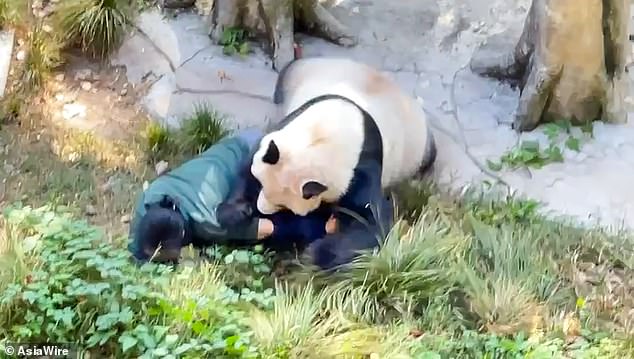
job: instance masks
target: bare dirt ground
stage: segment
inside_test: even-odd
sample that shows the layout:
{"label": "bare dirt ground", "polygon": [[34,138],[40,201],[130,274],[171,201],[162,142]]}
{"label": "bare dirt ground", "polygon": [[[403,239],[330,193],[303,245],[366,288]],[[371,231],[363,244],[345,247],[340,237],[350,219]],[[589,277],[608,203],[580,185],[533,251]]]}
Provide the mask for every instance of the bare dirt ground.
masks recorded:
{"label": "bare dirt ground", "polygon": [[144,159],[142,131],[147,124],[147,117],[137,105],[139,90],[127,82],[124,69],[89,61],[77,56],[69,55],[69,61],[51,76],[44,89],[31,104],[20,121],[3,125],[0,136],[0,208],[20,200],[34,206],[50,203],[76,206],[80,215],[94,224],[102,226],[111,238],[127,233],[130,209],[143,182],[152,172],[151,167]]}

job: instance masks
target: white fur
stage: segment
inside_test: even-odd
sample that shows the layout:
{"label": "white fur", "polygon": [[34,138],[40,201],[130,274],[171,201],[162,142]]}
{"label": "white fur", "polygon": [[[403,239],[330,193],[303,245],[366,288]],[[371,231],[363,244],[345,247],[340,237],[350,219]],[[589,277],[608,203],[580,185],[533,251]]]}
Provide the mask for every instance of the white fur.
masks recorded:
{"label": "white fur", "polygon": [[[420,167],[427,149],[428,127],[425,114],[421,107],[412,97],[405,94],[390,78],[371,67],[348,59],[326,58],[311,58],[298,61],[286,72],[282,110],[285,116],[314,97],[326,94],[337,94],[348,98],[356,103],[373,117],[382,135],[384,156],[383,163],[382,186],[386,188],[412,176]],[[362,115],[353,105],[341,100],[329,100],[315,104],[284,128],[264,136],[252,167],[252,172],[262,183],[265,197],[273,197],[273,192],[282,190],[269,188],[275,185],[301,186],[293,176],[317,180],[327,185],[329,189],[320,199],[332,203],[346,192],[363,143],[363,126]],[[281,154],[280,163],[284,168],[269,165],[259,161],[266,151],[271,138],[278,145]],[[329,139],[314,150],[307,151],[306,147],[314,134],[316,127]],[[298,203],[302,198],[290,200],[290,193],[284,197],[287,207],[303,207]],[[262,198],[257,202],[261,210],[273,211],[275,207]],[[297,195],[298,188],[290,188],[293,194]]]}

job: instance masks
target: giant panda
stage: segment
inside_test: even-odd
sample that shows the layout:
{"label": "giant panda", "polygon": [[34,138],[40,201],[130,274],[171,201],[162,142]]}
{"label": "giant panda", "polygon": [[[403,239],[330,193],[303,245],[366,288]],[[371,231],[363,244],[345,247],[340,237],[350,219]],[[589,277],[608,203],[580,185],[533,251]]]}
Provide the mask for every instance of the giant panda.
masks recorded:
{"label": "giant panda", "polygon": [[273,99],[285,117],[276,127],[262,138],[252,160],[251,171],[262,187],[257,199],[257,208],[262,213],[273,213],[286,208],[299,215],[305,215],[324,203],[337,203],[348,192],[360,165],[369,161],[379,163],[380,189],[386,189],[418,173],[424,173],[432,166],[436,158],[436,146],[423,109],[413,98],[402,91],[397,84],[379,70],[353,60],[337,58],[306,58],[293,61],[280,72]]}
{"label": "giant panda", "polygon": [[[220,224],[228,228],[237,226],[253,217],[269,218],[275,223],[281,223],[283,228],[288,226],[287,235],[275,234],[262,242],[266,248],[279,252],[294,249],[306,254],[303,258],[323,270],[329,271],[338,269],[352,260],[360,251],[376,247],[385,236],[393,224],[394,214],[392,199],[384,195],[381,187],[382,155],[382,142],[377,129],[375,125],[373,129],[368,129],[368,144],[364,149],[359,162],[355,168],[353,178],[345,195],[335,203],[322,202],[318,208],[309,212],[304,216],[300,216],[287,209],[283,209],[272,214],[263,214],[257,210],[256,201],[262,187],[248,167],[244,166],[228,198],[217,207],[217,217]],[[333,215],[337,220],[338,232],[329,234],[323,231],[325,222]],[[373,121],[367,121],[366,125],[371,126]]]}

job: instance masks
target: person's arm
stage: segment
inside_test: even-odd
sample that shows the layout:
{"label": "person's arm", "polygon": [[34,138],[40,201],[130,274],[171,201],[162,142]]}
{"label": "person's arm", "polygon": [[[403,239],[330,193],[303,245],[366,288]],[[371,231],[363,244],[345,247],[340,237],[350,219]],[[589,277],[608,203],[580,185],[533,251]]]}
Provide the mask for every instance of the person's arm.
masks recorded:
{"label": "person's arm", "polygon": [[257,237],[258,239],[262,239],[266,238],[270,236],[274,233],[274,225],[272,221],[268,219],[264,218],[258,218],[258,232]]}

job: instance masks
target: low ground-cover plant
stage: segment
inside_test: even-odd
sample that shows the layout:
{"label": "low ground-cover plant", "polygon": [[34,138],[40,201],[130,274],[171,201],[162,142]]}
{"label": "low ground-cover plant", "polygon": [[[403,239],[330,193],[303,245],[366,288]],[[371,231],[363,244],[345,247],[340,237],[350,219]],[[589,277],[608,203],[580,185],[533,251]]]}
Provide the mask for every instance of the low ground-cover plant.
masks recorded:
{"label": "low ground-cover plant", "polygon": [[224,30],[222,37],[220,41],[220,45],[223,46],[223,53],[230,56],[236,54],[243,56],[247,55],[250,51],[249,43],[247,42],[248,38],[248,34],[246,30],[239,28],[229,28]]}
{"label": "low ground-cover plant", "polygon": [[[376,254],[365,253],[352,264],[349,270],[332,275],[320,275],[304,283],[282,283],[271,278],[271,256],[260,249],[210,248],[206,254],[212,260],[191,264],[184,263],[175,269],[151,264],[138,267],[130,263],[124,246],[104,241],[98,230],[59,211],[15,206],[6,211],[1,253],[0,300],[0,337],[9,342],[50,340],[76,343],[80,348],[102,357],[320,358],[367,357],[373,354],[391,358],[490,358],[629,357],[633,353],[625,332],[604,331],[596,320],[590,298],[579,298],[573,289],[564,264],[574,265],[576,253],[587,253],[584,260],[611,265],[617,259],[602,249],[625,245],[600,232],[593,233],[546,221],[525,201],[512,199],[507,202],[483,204],[452,202],[437,194],[425,197],[426,205],[420,218],[410,224],[400,222]],[[580,329],[563,328],[556,316],[563,311]],[[631,270],[627,253],[618,259],[619,265]],[[505,216],[493,216],[498,208]]]}
{"label": "low ground-cover plant", "polygon": [[[498,162],[487,160],[488,167],[493,170],[498,171],[506,167],[510,169],[515,169],[521,167],[527,167],[540,168],[548,164],[558,162],[563,162],[563,151],[561,146],[562,134],[565,138],[563,144],[565,148],[571,151],[580,152],[583,142],[583,138],[574,136],[571,131],[573,127],[569,120],[562,120],[544,125],[544,132],[550,142],[546,148],[541,147],[539,141],[524,141],[517,146],[504,153]],[[582,133],[591,138],[593,135],[593,126],[591,121],[588,124],[580,127]]]}
{"label": "low ground-cover plant", "polygon": [[177,355],[243,356],[255,350],[249,346],[243,309],[237,305],[244,301],[238,296],[238,300],[224,283],[215,265],[198,268],[194,279],[190,267],[173,272],[169,267],[149,264],[139,268],[131,264],[126,250],[105,242],[97,229],[70,217],[53,213],[46,208],[34,209],[26,208],[9,208],[6,214],[6,234],[3,261],[13,259],[8,271],[3,271],[0,319],[1,337],[14,341],[38,342],[47,340],[75,343],[82,349],[113,356],[130,355],[143,357]]}

